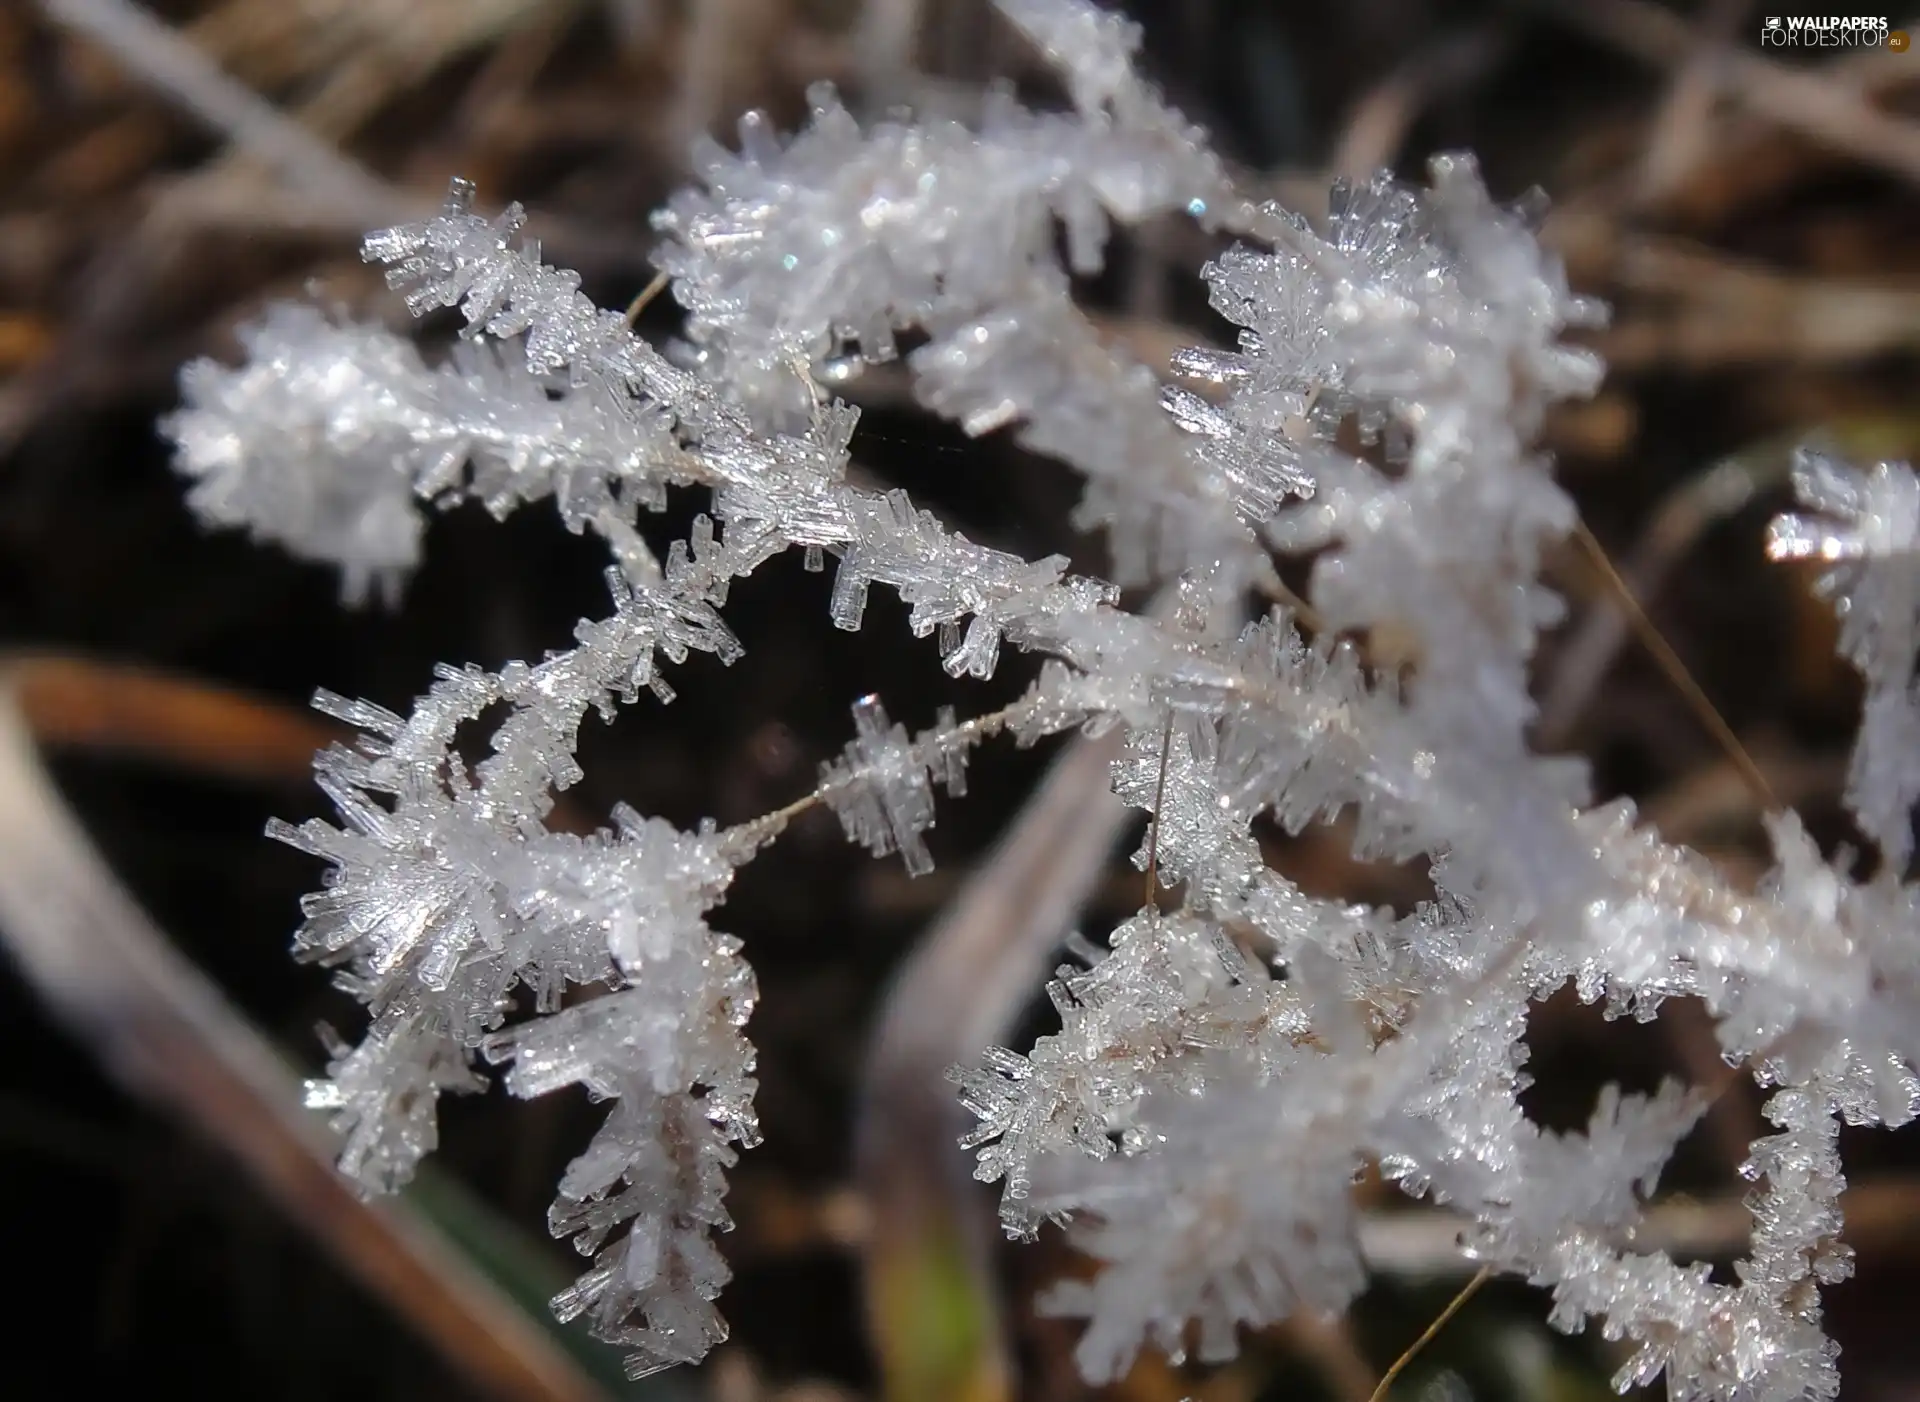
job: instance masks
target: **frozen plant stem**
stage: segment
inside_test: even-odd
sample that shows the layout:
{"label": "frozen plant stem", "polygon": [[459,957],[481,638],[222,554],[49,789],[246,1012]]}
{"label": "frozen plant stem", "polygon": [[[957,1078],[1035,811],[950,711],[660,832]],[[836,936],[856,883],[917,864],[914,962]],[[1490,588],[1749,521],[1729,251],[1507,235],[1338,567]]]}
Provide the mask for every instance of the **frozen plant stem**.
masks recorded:
{"label": "frozen plant stem", "polygon": [[1439,1333],[1493,1275],[1492,1266],[1482,1266],[1452,1298],[1435,1319],[1394,1361],[1383,1375],[1368,1402],[1383,1402],[1397,1378],[1412,1361]]}
{"label": "frozen plant stem", "polygon": [[1576,527],[1575,537],[1627,617],[1630,626],[1663,672],[1723,750],[1764,810],[1772,814],[1782,807],[1761,770],[1720,713],[1646,613],[1639,600],[1589,529],[1582,523]]}
{"label": "frozen plant stem", "polygon": [[[1834,1395],[1838,1352],[1821,1330],[1818,1286],[1843,1278],[1838,1125],[1907,1122],[1920,1095],[1920,892],[1903,882],[1920,779],[1920,484],[1905,467],[1802,462],[1803,514],[1776,523],[1773,553],[1820,559],[1869,698],[1848,799],[1884,862],[1870,883],[1825,860],[1790,812],[1769,815],[1776,866],[1751,893],[1643,826],[1628,803],[1591,804],[1584,764],[1528,749],[1534,642],[1564,614],[1539,564],[1579,523],[1531,440],[1553,402],[1593,391],[1602,367],[1564,335],[1603,318],[1535,242],[1539,201],[1495,205],[1468,157],[1436,158],[1427,186],[1337,183],[1322,227],[1239,196],[1202,137],[1134,73],[1135,26],[1083,0],[999,0],[998,9],[1057,65],[1073,108],[1036,114],[995,96],[976,125],[898,117],[864,127],[824,88],[797,136],[744,118],[738,152],[704,144],[689,187],[655,218],[684,339],[663,353],[524,241],[518,207],[490,220],[458,181],[439,217],[374,233],[364,246],[416,313],[457,307],[467,332],[439,364],[384,330],[281,307],[248,332],[246,364],[189,366],[168,430],[200,515],[340,568],[348,597],[395,596],[418,555],[426,508],[474,498],[499,516],[542,499],[608,547],[610,607],[561,651],[494,671],[446,666],[406,714],[323,693],[320,706],[361,733],[316,762],[340,819],[273,831],[329,864],[295,944],[368,1004],[371,1024],[308,1090],[345,1135],[344,1171],[372,1191],[399,1186],[432,1143],[438,1094],[478,1087],[484,1062],[527,1097],[578,1082],[611,1107],[599,1135],[563,1176],[549,1224],[593,1260],[555,1308],[629,1348],[636,1373],[700,1358],[721,1338],[725,1170],[758,1138],[748,1021],[757,993],[739,941],[708,924],[737,871],[807,805],[831,805],[852,840],[926,870],[936,784],[961,794],[966,752],[993,733],[1027,743],[1075,730],[1114,736],[1113,792],[1150,816],[1143,909],[1047,984],[1061,1030],[950,1073],[978,1124],[967,1139],[1015,1237],[1060,1222],[1100,1273],[1054,1290],[1044,1307],[1086,1319],[1077,1361],[1090,1381],[1118,1378],[1143,1344],[1212,1362],[1232,1355],[1240,1326],[1344,1307],[1366,1283],[1349,1184],[1364,1165],[1470,1222],[1463,1243],[1484,1269],[1549,1291],[1554,1325],[1632,1341],[1622,1387],[1666,1373],[1674,1397],[1759,1402]],[[952,675],[991,676],[1006,645],[1044,658],[1036,684],[1002,713],[911,734],[868,697],[814,794],[753,824],[683,830],[625,809],[587,838],[552,829],[586,715],[673,692],[667,673],[694,651],[741,655],[723,614],[731,582],[788,548],[834,573],[831,622],[856,630],[874,585],[895,590]],[[1646,1196],[1709,1097],[1673,1084],[1648,1097],[1606,1091],[1584,1133],[1544,1133],[1521,1112],[1528,1007],[1567,983],[1612,1014],[1652,1018],[1669,996],[1698,999],[1726,1057],[1773,1091],[1748,1159],[1753,1247],[1735,1283],[1630,1245]],[[856,412],[830,396],[913,333],[906,365],[922,403],[978,434],[1005,428],[1086,476],[1078,523],[1105,533],[1117,579],[1175,581],[1165,614],[1124,611],[1114,585],[967,541],[899,491],[871,491],[847,470]],[[1101,341],[1071,299],[1072,275],[1098,269],[1109,226],[1180,215],[1237,238],[1201,274],[1240,348],[1177,353],[1174,388]],[[1353,808],[1357,856],[1425,864],[1436,898],[1409,915],[1304,894],[1263,862],[1255,821],[1295,831]],[[1276,586],[1275,553],[1308,559],[1316,642],[1251,601]],[[636,527],[677,485],[705,491],[708,510],[661,559]],[[1390,630],[1405,666],[1369,676],[1341,635]],[[453,740],[493,716],[492,755],[470,770]]]}

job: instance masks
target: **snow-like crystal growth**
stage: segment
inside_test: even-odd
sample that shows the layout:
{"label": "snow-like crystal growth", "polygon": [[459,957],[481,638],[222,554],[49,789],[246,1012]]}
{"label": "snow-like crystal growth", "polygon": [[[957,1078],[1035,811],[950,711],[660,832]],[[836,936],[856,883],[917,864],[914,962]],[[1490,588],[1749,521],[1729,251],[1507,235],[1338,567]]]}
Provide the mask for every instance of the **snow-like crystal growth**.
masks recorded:
{"label": "snow-like crystal growth", "polygon": [[598,386],[556,386],[488,344],[461,346],[445,364],[429,370],[413,343],[378,327],[349,324],[302,305],[278,305],[241,334],[248,361],[238,370],[199,360],[182,373],[182,406],[163,426],[176,445],[177,469],[194,480],[188,501],[209,524],[241,526],[297,556],[338,566],[349,602],[359,602],[374,588],[391,600],[418,559],[424,504],[479,500],[496,517],[551,496],[570,530],[594,529],[625,550],[615,554],[630,571],[648,572],[631,551],[643,548],[628,528],[637,509],[662,507],[669,484],[699,480],[656,409]]}
{"label": "snow-like crystal growth", "polygon": [[423,526],[409,474],[370,416],[385,398],[401,413],[429,377],[412,344],[374,328],[334,326],[312,308],[282,305],[240,336],[248,362],[236,371],[202,360],[187,367],[180,378],[183,407],[162,425],[176,446],[175,466],[193,481],[187,501],[207,524],[238,526],[296,556],[339,566],[348,603],[360,603],[374,590],[391,600],[418,560]]}
{"label": "snow-like crystal growth", "polygon": [[[933,782],[945,782],[950,795],[964,794],[964,748],[937,732],[916,744],[902,725],[891,724],[878,696],[867,696],[853,706],[856,735],[841,760],[821,765],[821,793],[840,816],[849,839],[869,849],[876,857],[898,851],[911,875],[923,875],[933,869],[933,860],[920,835],[934,823]],[[950,736],[955,727],[951,708],[942,715],[942,729]]]}
{"label": "snow-like crystal growth", "polygon": [[1081,525],[1111,527],[1118,578],[1128,583],[1253,550],[1249,529],[1310,483],[1278,461],[1251,472],[1210,458],[1154,407],[1155,374],[1108,343],[1072,300],[1070,279],[1055,254],[1056,225],[1064,227],[1072,272],[1098,272],[1109,221],[1129,223],[1176,212],[1214,224],[1232,204],[1223,174],[1201,140],[1132,75],[1133,27],[1089,6],[1014,6],[1007,13],[1068,57],[1082,112],[1039,116],[994,96],[978,128],[951,122],[858,124],[828,87],[814,89],[809,127],[783,143],[757,113],[741,121],[738,153],[707,143],[695,158],[702,185],[680,193],[654,221],[667,238],[656,258],[688,313],[684,356],[766,428],[793,428],[811,414],[818,384],[835,385],[898,355],[897,335],[918,328],[928,341],[908,358],[922,402],[977,435],[1017,422],[1024,442],[1088,475]]}
{"label": "snow-like crystal growth", "polygon": [[1832,602],[1841,620],[1841,650],[1861,671],[1867,684],[1863,721],[1849,768],[1848,802],[1863,830],[1875,841],[1891,871],[1902,876],[1913,851],[1912,812],[1920,796],[1920,688],[1913,673],[1920,650],[1920,479],[1907,464],[1883,462],[1864,472],[1817,452],[1801,450],[1792,476],[1799,501],[1812,515],[1783,514],[1770,527],[1767,550],[1774,559],[1818,560],[1829,564],[1817,587]]}
{"label": "snow-like crystal growth", "polygon": [[[960,795],[969,748],[990,737],[1121,731],[1113,788],[1154,822],[1136,857],[1165,893],[1048,985],[1060,1029],[952,1074],[979,1126],[967,1137],[1016,1237],[1056,1220],[1102,1269],[1048,1304],[1087,1321],[1078,1359],[1089,1379],[1117,1378],[1143,1344],[1225,1358],[1241,1327],[1344,1304],[1365,1285],[1348,1186],[1362,1165],[1461,1218],[1466,1252],[1551,1294],[1553,1324],[1633,1342],[1622,1387],[1665,1373],[1675,1399],[1788,1402],[1837,1392],[1837,1351],[1820,1329],[1818,1286],[1844,1277],[1838,1125],[1907,1122],[1920,1106],[1920,888],[1904,882],[1920,775],[1920,478],[1807,456],[1795,477],[1804,512],[1775,524],[1774,555],[1818,560],[1869,694],[1848,800],[1886,860],[1870,882],[1823,856],[1791,814],[1769,818],[1775,866],[1752,890],[1641,825],[1629,804],[1589,807],[1583,766],[1528,750],[1533,646],[1562,611],[1539,566],[1576,517],[1532,439],[1552,402],[1591,391],[1601,367],[1562,337],[1600,318],[1534,238],[1538,204],[1496,205],[1466,157],[1436,159],[1424,187],[1382,177],[1335,187],[1324,226],[1239,197],[1202,139],[1135,71],[1136,27],[1086,0],[999,0],[999,10],[1059,68],[1074,110],[1033,114],[999,93],[974,126],[898,115],[864,126],[822,88],[807,128],[785,140],[754,116],[657,218],[686,341],[663,354],[525,240],[520,210],[489,218],[462,181],[437,217],[373,234],[364,249],[416,312],[458,307],[467,332],[439,364],[389,332],[304,308],[275,308],[246,336],[243,366],[189,366],[170,433],[197,512],[341,569],[348,596],[394,591],[418,554],[424,506],[477,499],[498,515],[543,498],[609,549],[611,605],[563,650],[494,671],[448,665],[404,712],[322,693],[317,704],[358,733],[316,761],[337,818],[272,831],[328,865],[295,943],[369,1006],[370,1025],[308,1089],[343,1134],[342,1169],[371,1191],[399,1187],[434,1144],[437,1097],[478,1087],[487,1063],[522,1097],[578,1084],[609,1105],[605,1124],[561,1181],[549,1224],[593,1261],[553,1306],[632,1350],[635,1373],[701,1358],[721,1338],[725,1172],[756,1138],[752,974],[739,941],[708,924],[738,870],[807,806],[831,807],[853,840],[924,871],[937,784]],[[828,623],[859,629],[873,587],[894,590],[953,676],[991,677],[1008,646],[1042,655],[1037,681],[1006,711],[911,735],[869,697],[812,795],[738,828],[681,828],[622,808],[585,837],[548,826],[588,715],[674,695],[669,673],[693,652],[740,656],[724,615],[731,583],[791,547],[835,573]],[[1734,1280],[1633,1248],[1640,1207],[1707,1101],[1701,1087],[1603,1096],[1583,1133],[1545,1134],[1522,1113],[1528,1007],[1566,985],[1615,1014],[1654,1017],[1670,996],[1698,1000],[1726,1056],[1770,1088],[1771,1133],[1751,1148],[1753,1247]],[[1005,424],[1088,479],[1080,524],[1105,528],[1121,582],[1178,577],[1172,609],[1131,613],[1112,584],[963,537],[901,491],[871,490],[848,468],[858,416],[829,392],[920,333],[908,363],[922,402],[978,434]],[[1071,273],[1097,267],[1109,226],[1174,213],[1239,236],[1202,274],[1239,346],[1133,364],[1073,302]],[[1407,914],[1306,894],[1267,865],[1256,824],[1296,831],[1350,812],[1357,855],[1424,865],[1434,898]],[[1292,617],[1251,607],[1279,552],[1310,557],[1311,639]],[[637,528],[682,483],[708,493],[708,512],[660,558]]]}

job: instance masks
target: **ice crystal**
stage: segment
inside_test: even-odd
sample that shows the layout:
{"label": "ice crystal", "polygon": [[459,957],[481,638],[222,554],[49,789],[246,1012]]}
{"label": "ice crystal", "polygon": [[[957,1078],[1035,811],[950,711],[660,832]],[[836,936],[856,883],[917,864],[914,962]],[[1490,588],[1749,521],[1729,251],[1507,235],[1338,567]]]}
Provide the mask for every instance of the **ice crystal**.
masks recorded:
{"label": "ice crystal", "polygon": [[866,847],[877,857],[898,850],[910,874],[921,875],[933,870],[933,860],[920,835],[934,823],[933,782],[944,783],[950,796],[965,794],[965,741],[957,736],[952,708],[942,711],[943,728],[917,743],[910,740],[904,727],[890,724],[878,696],[867,696],[854,704],[855,737],[842,760],[821,765],[821,791],[826,802],[839,814],[849,839]]}
{"label": "ice crystal", "polygon": [[[338,818],[273,831],[328,864],[295,943],[367,1004],[371,1024],[308,1090],[344,1134],[343,1170],[373,1191],[399,1186],[434,1143],[438,1095],[477,1088],[489,1063],[517,1096],[579,1085],[610,1106],[600,1133],[562,1179],[549,1224],[593,1261],[554,1307],[631,1349],[636,1373],[699,1358],[720,1339],[724,1171],[756,1140],[752,976],[739,941],[709,924],[736,874],[804,806],[828,805],[854,841],[925,871],[936,784],[960,794],[967,750],[994,734],[1123,733],[1112,786],[1155,822],[1138,855],[1178,907],[1148,906],[1048,984],[1059,1030],[952,1074],[979,1124],[968,1139],[1016,1237],[1058,1221],[1102,1268],[1048,1305],[1088,1321],[1078,1358],[1090,1379],[1117,1377],[1143,1344],[1225,1358],[1240,1327],[1345,1304],[1364,1284],[1348,1184],[1370,1162],[1408,1193],[1461,1214],[1470,1255],[1552,1294],[1552,1323],[1632,1341],[1622,1387],[1666,1372],[1673,1397],[1768,1402],[1835,1394],[1838,1352],[1820,1330],[1818,1286],[1841,1278],[1839,1124],[1905,1123],[1920,1106],[1920,889],[1904,882],[1920,775],[1920,479],[1806,456],[1771,552],[1819,562],[1869,697],[1847,799],[1886,860],[1871,882],[1824,858],[1791,814],[1770,819],[1775,867],[1750,891],[1639,823],[1629,804],[1590,806],[1583,766],[1530,752],[1528,672],[1537,636],[1563,613],[1539,568],[1576,516],[1531,440],[1552,403],[1593,389],[1601,367],[1562,336],[1600,319],[1534,239],[1539,204],[1496,205],[1467,157],[1436,159],[1424,187],[1382,177],[1335,187],[1323,226],[1240,197],[1200,134],[1133,70],[1138,30],[1085,0],[999,0],[999,10],[1059,68],[1073,110],[1034,114],[998,93],[974,125],[902,115],[862,124],[825,88],[791,138],[753,115],[656,219],[685,339],[662,352],[541,258],[517,207],[489,218],[462,182],[436,217],[371,235],[364,249],[416,313],[458,307],[467,332],[438,364],[392,333],[307,308],[275,308],[246,337],[242,366],[192,365],[169,429],[196,511],[340,569],[348,596],[395,592],[418,553],[425,507],[476,499],[498,515],[543,498],[609,549],[611,605],[562,651],[495,670],[447,666],[405,713],[324,693],[318,704],[359,733],[316,762]],[[692,653],[741,654],[723,615],[731,582],[788,548],[835,570],[829,622],[859,629],[874,586],[893,591],[954,676],[990,677],[1008,645],[1043,657],[1037,682],[1004,713],[911,733],[868,697],[814,793],[755,823],[688,830],[623,809],[585,837],[548,826],[587,714],[673,693],[670,672]],[[1631,1246],[1640,1206],[1705,1102],[1698,1088],[1603,1096],[1584,1132],[1545,1134],[1521,1112],[1528,1006],[1563,987],[1642,1019],[1684,995],[1711,1013],[1722,1052],[1769,1087],[1772,1132],[1751,1147],[1753,1249],[1731,1281]],[[1172,609],[1131,613],[1113,585],[959,536],[904,492],[869,489],[847,466],[857,418],[830,390],[901,349],[921,399],[974,434],[1006,427],[1087,477],[1081,524],[1106,528],[1117,580],[1179,579]],[[1110,226],[1170,215],[1237,237],[1202,274],[1238,348],[1185,350],[1166,368],[1129,362],[1073,303],[1071,276],[1097,267]],[[1349,812],[1359,856],[1425,864],[1435,897],[1409,914],[1307,895],[1266,864],[1255,823],[1297,831]],[[1315,634],[1250,604],[1278,552],[1308,558]],[[675,484],[704,489],[709,511],[660,558],[637,529]],[[484,722],[492,752],[474,764],[455,740]]]}
{"label": "ice crystal", "polygon": [[1795,463],[1794,484],[1801,502],[1813,515],[1783,515],[1772,525],[1767,548],[1775,559],[1817,559],[1829,565],[1818,586],[1833,603],[1841,621],[1841,649],[1862,672],[1867,684],[1863,721],[1849,771],[1848,804],[1891,868],[1902,873],[1913,852],[1912,810],[1920,795],[1920,696],[1913,670],[1920,650],[1920,480],[1906,464],[1881,463],[1864,473],[1815,451],[1803,450]]}

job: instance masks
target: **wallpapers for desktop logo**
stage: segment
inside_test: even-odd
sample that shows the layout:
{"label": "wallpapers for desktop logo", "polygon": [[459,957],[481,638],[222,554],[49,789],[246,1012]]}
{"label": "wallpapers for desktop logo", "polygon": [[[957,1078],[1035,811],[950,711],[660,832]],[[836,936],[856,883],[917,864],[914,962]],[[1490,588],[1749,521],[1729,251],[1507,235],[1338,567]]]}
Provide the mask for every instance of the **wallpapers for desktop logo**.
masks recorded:
{"label": "wallpapers for desktop logo", "polygon": [[1893,29],[1887,16],[1833,15],[1766,16],[1760,33],[1763,45],[1773,47],[1868,48],[1884,47],[1898,52],[1907,50],[1910,41],[1906,31]]}

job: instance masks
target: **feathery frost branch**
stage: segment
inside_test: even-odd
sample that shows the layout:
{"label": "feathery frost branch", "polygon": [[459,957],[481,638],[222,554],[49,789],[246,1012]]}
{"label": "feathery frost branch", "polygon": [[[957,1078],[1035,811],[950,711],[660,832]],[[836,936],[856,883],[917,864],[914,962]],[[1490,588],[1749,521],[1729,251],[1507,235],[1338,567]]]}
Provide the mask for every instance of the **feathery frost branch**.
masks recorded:
{"label": "feathery frost branch", "polygon": [[[1867,883],[1824,859],[1791,814],[1772,820],[1775,869],[1751,892],[1638,823],[1629,804],[1591,805],[1583,765],[1528,750],[1534,641],[1563,614],[1539,567],[1576,515],[1532,441],[1550,404],[1594,389],[1602,367],[1562,336],[1602,318],[1535,241],[1539,202],[1497,206],[1466,156],[1434,160],[1428,185],[1337,184],[1323,227],[1238,196],[1203,138],[1133,72],[1137,29],[1084,0],[998,0],[1001,11],[1059,67],[1073,110],[1039,115],[996,95],[977,126],[896,118],[865,126],[820,88],[806,129],[783,140],[757,115],[655,219],[685,338],[657,350],[522,239],[519,208],[488,219],[458,181],[439,217],[371,235],[365,249],[416,313],[456,306],[467,332],[439,364],[391,333],[304,308],[276,308],[248,336],[243,366],[191,365],[169,430],[199,514],[340,568],[348,598],[396,594],[419,552],[424,508],[476,498],[499,516],[542,498],[609,547],[611,606],[563,651],[495,671],[447,666],[407,714],[324,694],[318,704],[361,732],[316,765],[339,819],[273,831],[329,865],[295,944],[365,1001],[372,1021],[308,1093],[347,1133],[342,1169],[373,1191],[398,1187],[433,1144],[437,1096],[476,1088],[490,1064],[520,1096],[580,1083],[611,1108],[560,1184],[550,1224],[593,1262],[554,1308],[632,1349],[636,1373],[701,1357],[720,1337],[724,1172],[758,1137],[748,1022],[756,990],[739,941],[708,924],[735,875],[802,804],[738,828],[682,830],[624,809],[588,838],[547,827],[587,713],[673,693],[667,673],[694,651],[740,655],[723,615],[730,583],[787,548],[836,567],[830,622],[857,630],[873,586],[895,590],[953,675],[990,676],[1007,645],[1044,656],[1039,681],[1006,713],[911,735],[869,697],[817,790],[855,841],[925,871],[936,784],[957,796],[974,743],[1120,729],[1115,792],[1156,815],[1158,880],[1185,893],[1178,911],[1144,910],[1048,985],[1060,1030],[952,1073],[979,1125],[968,1139],[1016,1237],[1057,1221],[1103,1269],[1047,1303],[1088,1321],[1078,1360],[1090,1380],[1118,1377],[1142,1345],[1224,1359],[1242,1326],[1344,1305],[1365,1285],[1348,1182],[1363,1164],[1471,1220],[1470,1256],[1551,1292],[1553,1323],[1633,1341],[1622,1387],[1665,1371],[1675,1397],[1749,1402],[1835,1395],[1838,1352],[1821,1330],[1818,1286],[1841,1278],[1839,1124],[1904,1124],[1916,1111],[1920,984],[1910,812],[1920,792],[1920,482],[1902,465],[1862,472],[1810,455],[1796,480],[1805,511],[1775,524],[1774,555],[1825,560],[1846,653],[1870,683],[1849,800],[1885,862]],[[1751,1147],[1753,1248],[1735,1281],[1620,1246],[1705,1099],[1699,1089],[1604,1095],[1584,1133],[1546,1134],[1522,1114],[1527,1007],[1567,984],[1611,1013],[1650,1019],[1669,996],[1696,997],[1715,1017],[1722,1053],[1770,1088],[1771,1133]],[[897,355],[903,332],[925,337],[906,359],[924,404],[978,434],[1006,426],[1087,478],[1079,524],[1107,530],[1117,582],[1178,578],[1180,606],[1164,619],[1123,611],[1114,585],[968,541],[899,491],[867,491],[845,471],[857,415],[826,392]],[[1109,226],[1177,213],[1239,238],[1203,271],[1213,307],[1239,330],[1238,350],[1181,352],[1174,389],[1100,339],[1070,297],[1070,276],[1098,268]],[[1408,916],[1305,895],[1262,861],[1255,821],[1298,829],[1354,808],[1359,856],[1426,863],[1436,897]],[[1390,675],[1250,604],[1278,553],[1311,558],[1310,600],[1330,636],[1392,626],[1410,662]],[[677,485],[705,490],[709,511],[660,560],[635,527]],[[470,768],[454,747],[456,730],[497,714],[490,757]]]}

